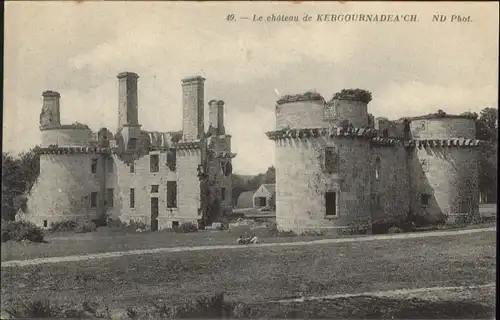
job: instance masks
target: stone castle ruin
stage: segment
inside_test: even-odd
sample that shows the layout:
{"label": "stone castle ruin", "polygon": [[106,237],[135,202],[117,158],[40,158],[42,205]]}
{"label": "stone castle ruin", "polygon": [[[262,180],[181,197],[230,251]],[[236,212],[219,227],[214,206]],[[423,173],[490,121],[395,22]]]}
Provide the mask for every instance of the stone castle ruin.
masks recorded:
{"label": "stone castle ruin", "polygon": [[223,215],[231,212],[231,191],[232,159],[237,155],[231,152],[231,136],[224,132],[224,101],[212,100],[208,103],[209,127],[205,132],[204,123],[205,104],[204,93],[204,78],[199,76],[182,79],[183,107],[182,131],[159,132],[142,130],[138,115],[138,75],[129,71],[118,74],[118,130],[114,134],[104,127],[94,134],[88,126],[77,123],[66,125],[60,123],[60,94],[52,91],[43,92],[43,106],[40,116],[41,146],[36,149],[40,156],[40,176],[28,196],[28,210],[23,217],[46,229],[52,223],[67,220],[80,222],[101,221],[110,218],[144,223],[154,230],[173,227],[186,222],[205,225],[221,219]]}
{"label": "stone castle ruin", "polygon": [[475,139],[475,119],[465,116],[447,115],[443,112],[436,114],[393,121],[382,118],[375,118],[366,110],[372,96],[367,90],[351,89],[337,93],[329,102],[316,92],[284,97],[276,102],[276,129],[265,134],[275,142],[276,156],[276,218],[279,229],[299,232],[329,228],[343,228],[354,225],[365,224],[369,226],[376,221],[409,217],[419,217],[431,222],[451,220],[461,215],[478,215],[478,147],[484,142]]}

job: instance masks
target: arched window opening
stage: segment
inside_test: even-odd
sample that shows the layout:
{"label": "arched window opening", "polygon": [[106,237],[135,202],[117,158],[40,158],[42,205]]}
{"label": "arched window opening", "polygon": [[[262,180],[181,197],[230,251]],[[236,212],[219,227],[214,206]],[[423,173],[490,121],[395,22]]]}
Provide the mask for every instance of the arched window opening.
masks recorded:
{"label": "arched window opening", "polygon": [[380,176],[380,172],[381,162],[380,157],[377,157],[375,161],[375,176],[376,180],[379,180]]}

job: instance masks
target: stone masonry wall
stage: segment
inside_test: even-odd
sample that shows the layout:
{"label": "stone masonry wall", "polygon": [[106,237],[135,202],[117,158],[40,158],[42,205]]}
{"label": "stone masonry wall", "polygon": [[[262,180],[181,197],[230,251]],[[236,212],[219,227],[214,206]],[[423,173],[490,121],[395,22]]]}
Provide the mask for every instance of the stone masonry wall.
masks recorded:
{"label": "stone masonry wall", "polygon": [[[230,211],[232,207],[232,182],[231,175],[225,176],[222,171],[221,164],[221,159],[213,159],[209,165],[209,169],[211,177],[217,182],[220,187],[221,192],[223,187],[225,190],[224,200],[221,202],[221,206],[225,207]],[[210,139],[210,149],[218,153],[225,152],[229,153],[231,150],[231,137],[222,135],[223,136],[212,136]],[[229,160],[231,163],[231,159],[226,159]]]}
{"label": "stone masonry wall", "polygon": [[[364,140],[321,137],[317,138],[300,140],[277,140],[276,145],[276,180],[277,195],[276,204],[277,208],[276,217],[279,228],[300,232],[306,229],[319,229],[327,227],[333,227],[344,226],[357,220],[365,220],[369,218],[370,206],[370,157],[365,156],[370,153],[368,141]],[[334,146],[338,148],[339,154],[339,168],[336,174],[325,173],[322,168],[323,146]],[[338,193],[338,216],[334,218],[325,218],[325,191],[333,191]]]}
{"label": "stone masonry wall", "polygon": [[328,123],[324,118],[325,110],[325,105],[324,101],[319,100],[315,101],[311,101],[288,103],[276,106],[276,130],[278,130],[289,127],[296,128],[315,128]]}
{"label": "stone masonry wall", "polygon": [[[135,172],[129,172],[131,167],[114,156],[115,173],[108,176],[107,188],[114,188],[114,207],[108,210],[112,217],[116,217],[127,223],[131,220],[140,221],[149,226],[151,225],[151,197],[157,197],[159,205],[158,225],[159,229],[172,228],[172,222],[177,221],[180,225],[184,222],[191,222],[196,223],[199,198],[199,185],[196,171],[200,152],[182,150],[177,152],[177,171],[171,171],[167,164],[167,152],[153,151],[149,154],[134,161]],[[167,208],[167,185],[167,181],[177,181],[177,208]],[[159,155],[159,172],[150,172],[150,155]],[[135,204],[134,208],[130,208],[130,188],[134,189]],[[152,193],[152,185],[159,185],[158,192]]]}
{"label": "stone masonry wall", "polygon": [[436,118],[432,119],[411,120],[410,128],[413,139],[444,139],[451,138],[449,139],[457,138],[475,139],[475,121],[471,119],[461,118]]}
{"label": "stone masonry wall", "polygon": [[[42,227],[45,219],[49,227],[52,222],[67,220],[89,221],[97,217],[97,208],[91,208],[91,192],[100,192],[99,167],[96,174],[91,173],[91,158],[100,158],[100,155],[76,154],[67,154],[49,155],[43,154],[40,157],[40,174],[38,179],[28,197],[28,211],[25,217],[37,225]],[[98,166],[103,164],[99,161]]]}
{"label": "stone masonry wall", "polygon": [[41,138],[42,146],[57,145],[61,147],[80,146],[88,146],[92,140],[93,136],[91,131],[87,129],[73,128],[60,128],[56,129],[49,129],[41,131]]}
{"label": "stone masonry wall", "polygon": [[[422,216],[427,217],[431,221],[435,221],[445,215],[450,215],[452,219],[456,214],[465,214],[469,212],[473,214],[478,213],[478,204],[479,200],[478,185],[478,169],[477,150],[473,148],[462,148],[446,147],[444,148],[426,148],[416,149],[413,156],[413,186],[415,198],[413,200],[415,213]],[[421,200],[421,194],[429,194],[430,198],[429,205],[422,205]]]}
{"label": "stone masonry wall", "polygon": [[[371,181],[372,199],[371,216],[373,221],[386,217],[391,218],[402,217],[406,217],[410,210],[410,186],[408,177],[409,173],[407,165],[407,154],[404,148],[400,146],[384,147],[373,146],[371,160]],[[379,169],[378,180],[376,174],[377,166]],[[377,156],[380,160],[380,166],[377,165]]]}

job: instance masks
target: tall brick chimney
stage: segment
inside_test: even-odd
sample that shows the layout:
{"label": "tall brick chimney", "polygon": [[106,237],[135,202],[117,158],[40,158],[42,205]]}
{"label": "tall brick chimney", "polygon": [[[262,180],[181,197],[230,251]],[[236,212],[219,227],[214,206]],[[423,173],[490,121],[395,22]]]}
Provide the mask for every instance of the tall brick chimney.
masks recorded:
{"label": "tall brick chimney", "polygon": [[137,148],[137,139],[139,138],[141,126],[138,121],[138,94],[137,85],[139,76],[135,73],[131,72],[122,72],[117,75],[118,81],[118,93],[119,97],[118,118],[118,128],[121,129],[126,149],[132,151]]}
{"label": "tall brick chimney", "polygon": [[220,100],[211,100],[209,103],[209,125],[214,129],[216,134],[219,135],[224,135],[225,133],[224,122],[224,101]]}
{"label": "tall brick chimney", "polygon": [[182,127],[183,133],[183,140],[187,141],[201,139],[204,133],[204,82],[206,79],[200,76],[196,76],[183,79],[182,81],[183,99],[183,123]]}
{"label": "tall brick chimney", "polygon": [[40,115],[40,128],[42,129],[47,128],[56,127],[60,126],[60,95],[58,92],[50,91],[46,91],[42,93],[43,101],[42,111]]}

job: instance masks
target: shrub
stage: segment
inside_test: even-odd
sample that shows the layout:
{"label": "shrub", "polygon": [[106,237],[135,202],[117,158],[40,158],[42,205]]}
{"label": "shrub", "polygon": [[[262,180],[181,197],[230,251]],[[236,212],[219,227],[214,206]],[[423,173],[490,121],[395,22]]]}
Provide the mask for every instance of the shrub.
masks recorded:
{"label": "shrub", "polygon": [[198,231],[198,227],[193,223],[189,222],[185,222],[176,227],[174,227],[174,231],[180,233],[187,233],[196,232]]}
{"label": "shrub", "polygon": [[156,313],[159,318],[168,318],[172,319],[185,318],[222,318],[231,317],[233,312],[233,304],[224,300],[224,293],[216,293],[214,294],[210,294],[196,298],[189,302],[173,306],[158,303],[154,304]]}
{"label": "shrub", "polygon": [[25,221],[10,221],[6,222],[2,222],[1,231],[1,239],[3,243],[10,240],[21,241],[25,240],[33,242],[44,242],[44,234],[43,230],[31,222]]}
{"label": "shrub", "polygon": [[305,236],[322,236],[326,234],[326,230],[322,229],[323,230],[307,230],[303,231],[300,235]]}
{"label": "shrub", "polygon": [[66,220],[64,221],[56,222],[52,222],[51,225],[50,230],[52,233],[56,232],[71,231],[75,230],[77,228],[78,224],[76,221],[70,220]]}
{"label": "shrub", "polygon": [[146,230],[149,229],[147,225],[143,222],[142,221],[130,220],[127,226],[126,227],[131,229],[134,231],[138,229]]}
{"label": "shrub", "polygon": [[107,227],[114,228],[126,228],[127,226],[127,224],[119,219],[114,219],[108,218],[107,223],[106,222]]}
{"label": "shrub", "polygon": [[87,222],[77,226],[75,231],[78,233],[83,233],[92,232],[97,230],[96,224],[93,222],[89,223]]}
{"label": "shrub", "polygon": [[388,229],[388,233],[393,234],[398,233],[402,233],[405,231],[401,228],[396,226],[393,226]]}
{"label": "shrub", "polygon": [[277,223],[275,222],[270,222],[266,224],[268,236],[279,237],[286,237],[297,236],[295,235],[297,234],[292,231],[286,231],[278,229]]}

